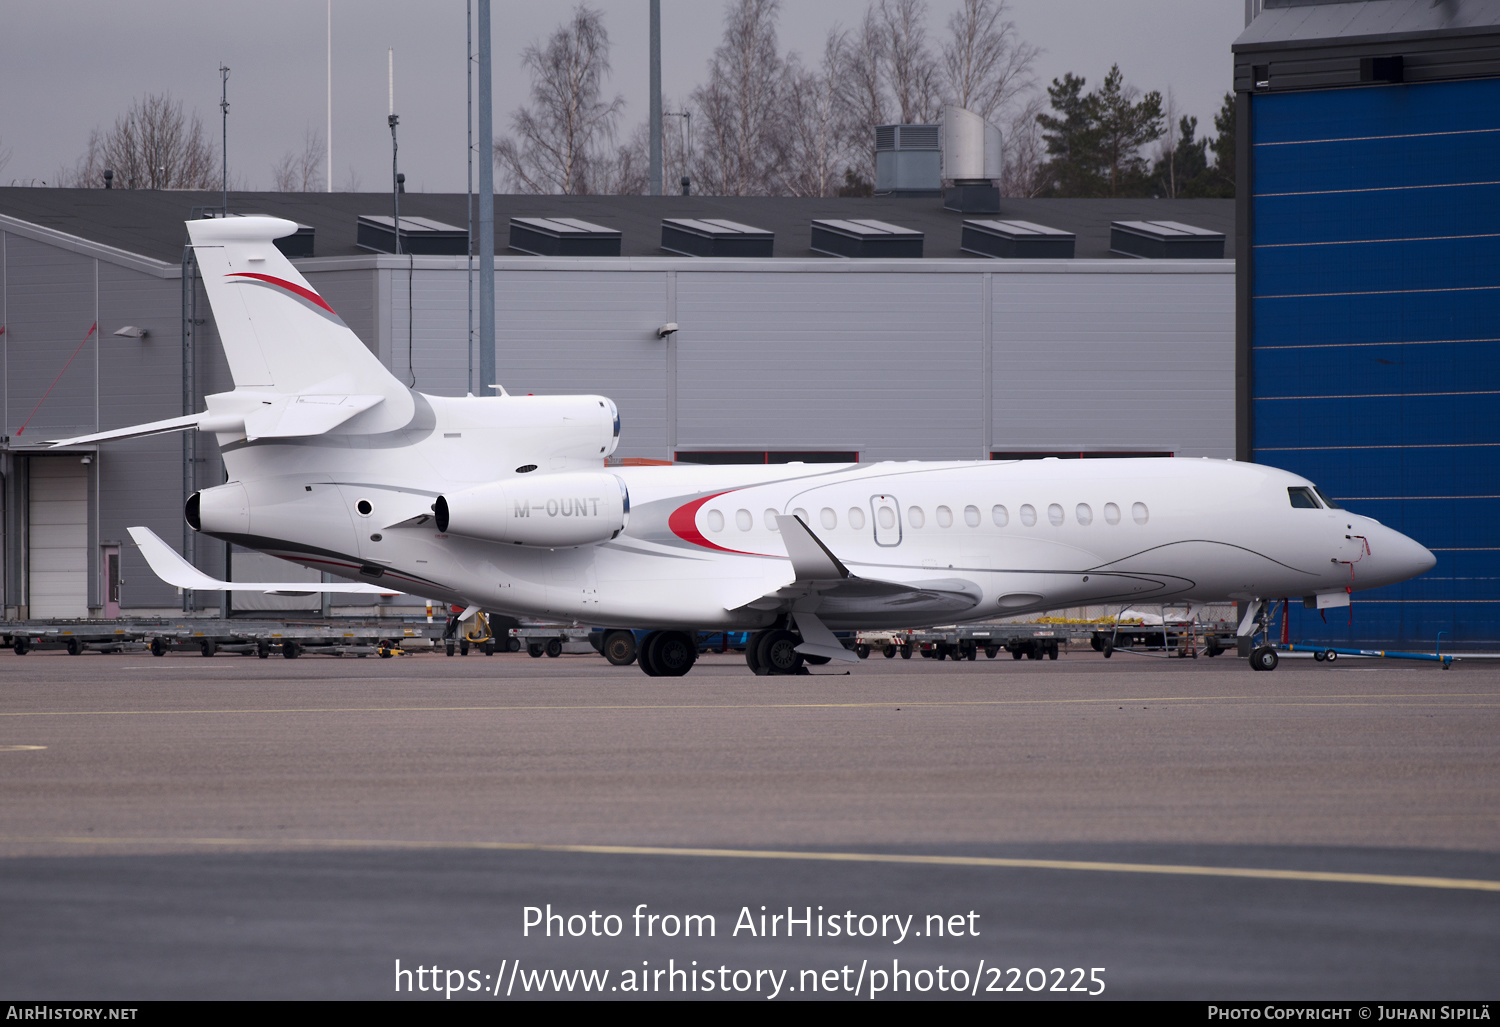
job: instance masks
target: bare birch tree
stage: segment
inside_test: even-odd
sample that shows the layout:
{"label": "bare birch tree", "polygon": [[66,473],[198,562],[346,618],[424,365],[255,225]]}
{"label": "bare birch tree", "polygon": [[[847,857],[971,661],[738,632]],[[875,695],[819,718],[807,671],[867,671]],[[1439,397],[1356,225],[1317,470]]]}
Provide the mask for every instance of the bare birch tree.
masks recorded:
{"label": "bare birch tree", "polygon": [[885,52],[890,84],[901,123],[907,124],[937,121],[941,105],[939,71],[926,39],[927,0],[880,0],[877,16],[885,37]]}
{"label": "bare birch tree", "polygon": [[865,184],[874,182],[874,126],[888,123],[890,114],[886,85],[886,35],[873,5],[867,10],[861,25],[846,38],[841,94],[842,133],[849,150],[849,171]]}
{"label": "bare birch tree", "polygon": [[1001,194],[1008,197],[1027,198],[1038,196],[1047,186],[1047,171],[1048,153],[1046,143],[1037,117],[1048,108],[1042,96],[1034,94],[1025,105],[1020,107],[1008,122],[1004,137],[1002,174],[998,184]]}
{"label": "bare birch tree", "polygon": [[507,138],[495,144],[495,159],[512,186],[518,192],[580,194],[591,192],[590,173],[613,142],[618,118],[624,104],[623,95],[606,102],[602,97],[602,83],[610,72],[609,39],[600,13],[580,3],[570,22],[557,30],[544,48],[534,45],[524,51],[521,59],[532,75],[532,106],[519,108],[511,118],[516,138]]}
{"label": "bare birch tree", "polygon": [[942,48],[944,86],[948,100],[994,123],[1006,115],[1017,99],[1035,90],[1032,69],[1040,50],[1021,39],[1013,21],[1003,19],[1009,11],[1009,0],[962,0],[961,8],[949,18],[950,39]]}
{"label": "bare birch tree", "polygon": [[114,170],[113,187],[131,189],[209,189],[220,185],[220,166],[197,115],[185,116],[181,103],[164,94],[150,94],[136,100],[107,133],[96,128],[91,132],[88,147],[73,168],[59,174],[59,184],[80,188],[96,188],[103,185],[103,172],[106,168]]}
{"label": "bare birch tree", "polygon": [[776,161],[778,194],[801,196],[834,196],[844,181],[843,170],[850,165],[851,140],[848,135],[841,105],[840,77],[848,62],[846,34],[834,29],[826,37],[821,65],[816,69],[805,68],[794,55],[787,61],[783,125],[779,136]]}
{"label": "bare birch tree", "polygon": [[322,134],[309,126],[305,132],[303,146],[300,151],[288,150],[272,168],[272,190],[282,192],[321,192],[323,187],[322,165],[324,146]]}
{"label": "bare birch tree", "polygon": [[762,195],[769,192],[776,129],[784,85],[784,64],[778,52],[776,32],[779,0],[735,0],[728,10],[724,39],[710,60],[708,82],[693,92],[692,101],[702,120],[700,171],[707,191],[722,195]]}

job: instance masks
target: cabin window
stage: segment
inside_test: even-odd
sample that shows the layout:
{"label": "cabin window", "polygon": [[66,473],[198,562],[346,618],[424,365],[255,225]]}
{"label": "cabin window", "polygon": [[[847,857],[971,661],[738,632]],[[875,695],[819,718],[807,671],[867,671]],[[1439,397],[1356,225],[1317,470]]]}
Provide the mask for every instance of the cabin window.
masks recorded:
{"label": "cabin window", "polygon": [[793,515],[799,518],[805,525],[810,523],[811,519],[807,511],[802,508],[795,508],[793,511]]}
{"label": "cabin window", "polygon": [[825,530],[834,530],[837,526],[837,517],[836,513],[833,509],[824,507],[820,512],[820,519],[822,526]]}
{"label": "cabin window", "polygon": [[740,509],[735,514],[737,528],[742,532],[751,530],[753,526],[753,515],[746,509]]}
{"label": "cabin window", "polygon": [[1091,524],[1093,516],[1093,512],[1089,504],[1081,503],[1075,507],[1075,516],[1078,523],[1084,526]]}
{"label": "cabin window", "polygon": [[966,525],[972,528],[978,527],[981,519],[980,512],[976,506],[970,505],[965,507],[964,516]]}
{"label": "cabin window", "polygon": [[1023,525],[1028,527],[1036,525],[1036,512],[1033,506],[1029,504],[1023,504],[1020,509],[1020,519]]}
{"label": "cabin window", "polygon": [[725,526],[725,519],[723,513],[716,509],[712,509],[708,512],[707,519],[707,525],[710,531],[719,532],[723,530]]}
{"label": "cabin window", "polygon": [[1103,509],[1105,519],[1108,524],[1115,525],[1120,523],[1121,517],[1120,510],[1117,504],[1111,502],[1106,504]]}
{"label": "cabin window", "polygon": [[773,508],[767,508],[764,512],[764,523],[767,530],[773,532],[779,531],[778,525],[776,519],[780,512]]}
{"label": "cabin window", "polygon": [[940,505],[936,511],[936,519],[940,528],[948,528],[952,526],[953,522],[953,517],[951,509],[945,505]]}
{"label": "cabin window", "polygon": [[1135,502],[1132,506],[1132,514],[1134,521],[1138,524],[1143,525],[1147,523],[1149,519],[1149,512],[1146,505],[1140,502]]}
{"label": "cabin window", "polygon": [[920,507],[913,506],[909,508],[908,515],[908,523],[914,528],[922,528],[925,524],[925,515]]}
{"label": "cabin window", "polygon": [[992,519],[995,525],[999,527],[1004,527],[1008,524],[1009,516],[1006,506],[996,504],[992,509]]}
{"label": "cabin window", "polygon": [[1060,504],[1054,503],[1048,506],[1048,520],[1054,526],[1061,526],[1064,521],[1064,511]]}
{"label": "cabin window", "polygon": [[888,529],[893,529],[896,525],[896,518],[894,509],[889,506],[883,506],[878,509],[878,519],[881,528]]}
{"label": "cabin window", "polygon": [[865,525],[865,516],[863,510],[858,507],[851,507],[848,512],[848,520],[851,528],[855,530],[862,530]]}
{"label": "cabin window", "polygon": [[1319,509],[1318,504],[1311,489],[1303,487],[1289,487],[1287,490],[1289,495],[1290,505],[1297,509]]}

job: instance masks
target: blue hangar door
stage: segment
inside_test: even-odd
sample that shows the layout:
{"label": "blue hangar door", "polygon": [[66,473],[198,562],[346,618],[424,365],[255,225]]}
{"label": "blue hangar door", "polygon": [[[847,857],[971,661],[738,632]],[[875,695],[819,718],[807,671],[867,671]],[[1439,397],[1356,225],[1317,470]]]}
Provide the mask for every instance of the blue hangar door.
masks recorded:
{"label": "blue hangar door", "polygon": [[1443,645],[1500,643],[1500,79],[1254,95],[1253,99],[1252,378],[1254,460],[1306,475],[1351,510],[1378,518],[1434,550],[1439,562],[1427,575],[1403,585],[1356,595],[1353,611],[1297,611],[1292,622],[1293,638],[1431,648],[1443,631]]}

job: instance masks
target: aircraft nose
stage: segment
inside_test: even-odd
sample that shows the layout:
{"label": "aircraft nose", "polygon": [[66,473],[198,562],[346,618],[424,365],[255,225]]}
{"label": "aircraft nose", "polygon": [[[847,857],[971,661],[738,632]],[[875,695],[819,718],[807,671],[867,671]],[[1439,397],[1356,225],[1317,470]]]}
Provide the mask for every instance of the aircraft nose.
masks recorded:
{"label": "aircraft nose", "polygon": [[1382,576],[1394,583],[1414,578],[1433,568],[1436,563],[1436,556],[1421,544],[1399,532],[1386,528],[1381,534],[1379,551],[1371,551],[1382,570]]}

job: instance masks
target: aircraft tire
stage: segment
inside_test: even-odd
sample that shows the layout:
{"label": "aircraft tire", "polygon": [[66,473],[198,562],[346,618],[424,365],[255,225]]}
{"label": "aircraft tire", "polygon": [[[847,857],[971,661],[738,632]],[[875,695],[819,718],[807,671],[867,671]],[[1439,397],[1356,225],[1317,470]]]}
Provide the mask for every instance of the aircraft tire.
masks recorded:
{"label": "aircraft tire", "polygon": [[561,640],[557,639],[551,639],[546,644],[544,648],[545,654],[548,658],[557,658],[562,654],[563,646]]}
{"label": "aircraft tire", "polygon": [[763,630],[751,634],[747,641],[745,649],[745,656],[747,665],[754,675],[761,676],[767,674],[768,670],[760,659],[760,647],[769,631]]}
{"label": "aircraft tire", "polygon": [[811,665],[822,666],[831,663],[831,657],[811,655],[804,655],[805,662]]}
{"label": "aircraft tire", "polygon": [[654,660],[654,650],[657,642],[664,632],[658,631],[651,631],[641,641],[638,649],[637,662],[643,672],[651,677],[662,676]]}
{"label": "aircraft tire", "polygon": [[801,639],[789,630],[778,629],[771,632],[762,643],[760,655],[770,674],[795,674],[803,666],[804,656],[794,650],[801,643]]}
{"label": "aircraft tire", "polygon": [[655,666],[659,676],[679,677],[687,674],[696,661],[697,651],[694,637],[686,632],[674,631],[661,632],[655,641],[652,650],[652,661]]}
{"label": "aircraft tire", "polygon": [[1263,646],[1256,649],[1250,656],[1250,662],[1253,670],[1270,672],[1274,670],[1280,661],[1276,650],[1269,646]]}
{"label": "aircraft tire", "polygon": [[636,661],[638,654],[637,644],[632,631],[618,630],[607,633],[603,639],[602,652],[608,662],[616,666],[626,666]]}

